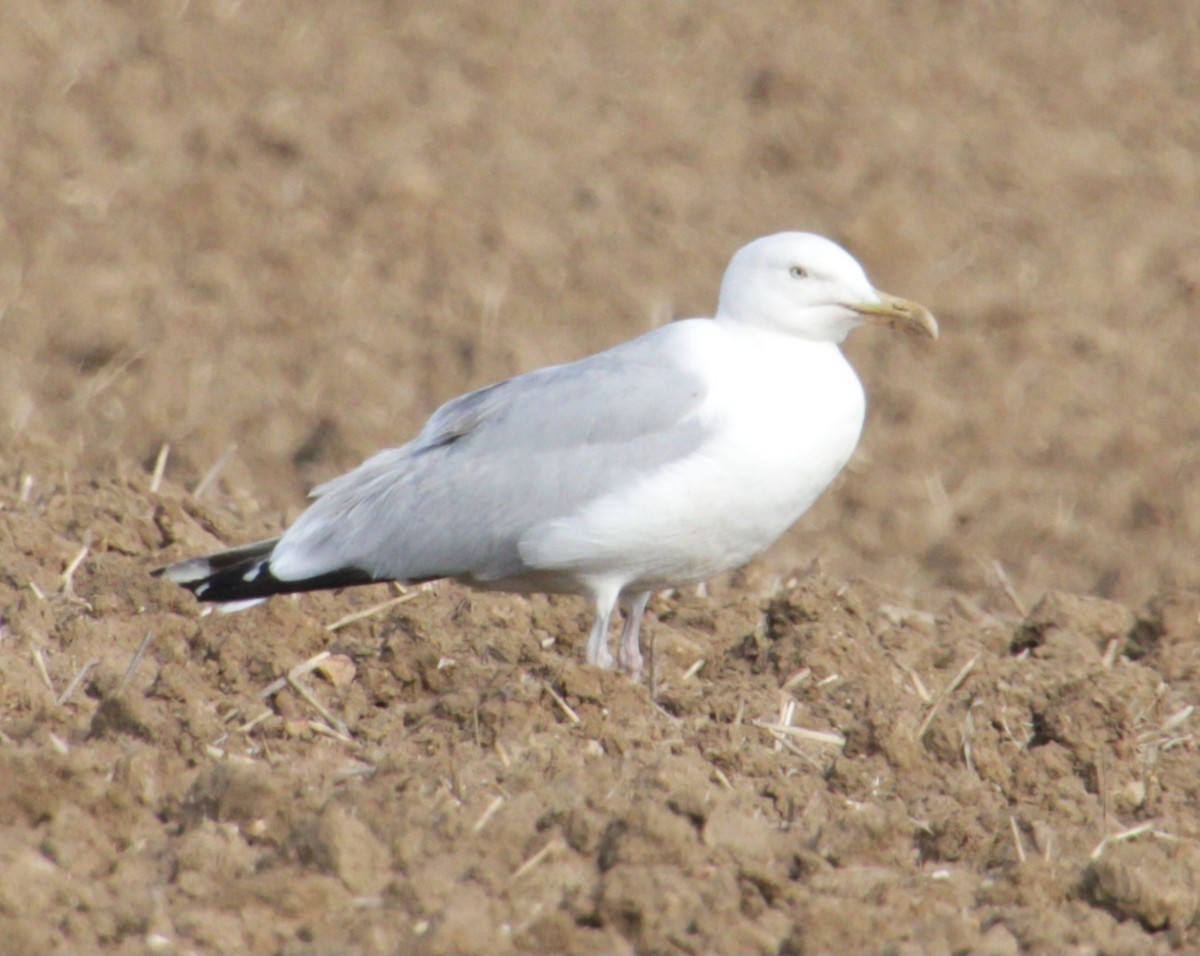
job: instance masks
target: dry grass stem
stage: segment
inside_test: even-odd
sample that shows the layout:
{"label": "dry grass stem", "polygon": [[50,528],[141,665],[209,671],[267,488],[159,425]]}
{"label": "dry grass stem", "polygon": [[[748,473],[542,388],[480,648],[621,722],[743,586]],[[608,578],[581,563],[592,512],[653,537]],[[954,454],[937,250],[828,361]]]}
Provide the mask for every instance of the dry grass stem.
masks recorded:
{"label": "dry grass stem", "polygon": [[288,674],[275,680],[265,688],[258,695],[260,699],[267,699],[286,687],[291,679],[296,679],[310,673],[331,656],[332,652],[327,650],[318,653],[290,670]]}
{"label": "dry grass stem", "polygon": [[1010,815],[1009,820],[1011,833],[1017,857],[1019,863],[1025,863],[1027,858],[1026,853],[1023,847],[1018,825],[1015,816]]}
{"label": "dry grass stem", "polygon": [[811,755],[804,751],[793,742],[785,737],[780,736],[776,736],[776,739],[783,749],[804,760],[814,768],[821,771],[825,769],[822,764]]}
{"label": "dry grass stem", "polygon": [[1006,596],[1015,608],[1021,618],[1027,617],[1027,610],[1016,591],[1006,571],[999,560],[993,560],[992,566],[997,582]]}
{"label": "dry grass stem", "polygon": [[100,663],[98,659],[93,659],[82,666],[60,696],[55,702],[57,706],[62,706],[67,703],[90,672],[93,669]]}
{"label": "dry grass stem", "polygon": [[1102,666],[1107,669],[1111,669],[1115,664],[1118,655],[1119,643],[1119,639],[1114,637],[1108,640],[1102,660]]}
{"label": "dry grass stem", "polygon": [[288,682],[286,676],[278,678],[258,693],[259,699],[268,699],[286,687]]}
{"label": "dry grass stem", "polygon": [[164,443],[161,447],[156,458],[151,477],[149,488],[150,493],[156,493],[159,491],[164,474],[170,450],[170,443]]}
{"label": "dry grass stem", "polygon": [[223,757],[220,758],[230,763],[237,763],[243,765],[253,765],[255,762],[253,758],[244,755],[231,752],[223,748],[212,748],[219,750]]}
{"label": "dry grass stem", "polygon": [[779,696],[780,702],[779,717],[777,723],[783,726],[789,726],[793,723],[793,719],[797,707],[797,703],[796,699],[781,691]]}
{"label": "dry grass stem", "polygon": [[247,734],[261,723],[273,715],[273,713],[270,709],[266,709],[253,718],[234,729],[234,733]]}
{"label": "dry grass stem", "polygon": [[378,614],[400,604],[410,601],[417,597],[422,592],[416,591],[410,591],[399,596],[358,611],[348,614],[325,627],[327,631],[334,632],[351,624]]}
{"label": "dry grass stem", "polygon": [[1157,825],[1156,821],[1148,821],[1138,825],[1107,836],[1091,851],[1088,858],[1094,861],[1100,858],[1109,844],[1130,840],[1147,833],[1154,831]]}
{"label": "dry grass stem", "polygon": [[951,694],[964,682],[976,665],[982,652],[979,652],[970,659],[941,693],[931,707],[916,733],[916,737],[920,739],[928,729],[934,717]]}
{"label": "dry grass stem", "polygon": [[67,565],[62,574],[59,588],[62,593],[69,594],[73,594],[73,577],[76,572],[91,550],[87,545],[83,545],[80,549]]}
{"label": "dry grass stem", "polygon": [[678,727],[682,725],[683,721],[681,718],[671,713],[655,701],[651,700],[651,704],[658,713],[669,721],[673,726]]}
{"label": "dry grass stem", "polygon": [[194,488],[192,493],[194,498],[199,499],[207,492],[225,467],[229,464],[236,452],[237,444],[231,444],[215,463],[206,472]]}
{"label": "dry grass stem", "polygon": [[821,731],[784,724],[761,721],[753,721],[754,725],[773,734],[779,742],[783,743],[785,737],[794,737],[827,746],[844,747],[846,741],[845,737],[837,733]]}
{"label": "dry grass stem", "polygon": [[901,664],[901,668],[908,674],[917,695],[923,703],[927,705],[933,703],[933,697],[927,688],[917,671],[907,665]]}
{"label": "dry grass stem", "polygon": [[703,668],[707,663],[706,659],[701,658],[691,665],[683,674],[679,680],[686,681],[696,676]]}
{"label": "dry grass stem", "polygon": [[[347,744],[356,745],[357,742],[350,735],[348,731],[344,732],[340,731],[329,725],[315,720],[309,720],[306,725],[315,733],[335,739]],[[336,721],[344,727],[347,726],[340,721]]]}
{"label": "dry grass stem", "polygon": [[813,675],[810,667],[804,667],[792,674],[781,686],[781,690],[785,691],[789,691],[810,678]]}
{"label": "dry grass stem", "polygon": [[112,386],[129,368],[147,354],[149,348],[143,347],[134,351],[119,363],[110,363],[99,372],[88,386],[82,390],[79,398],[80,408],[85,409],[102,393]]}
{"label": "dry grass stem", "polygon": [[973,758],[973,739],[975,732],[973,716],[973,710],[981,701],[974,701],[965,714],[962,738],[962,748],[966,767],[972,773],[976,773]]}
{"label": "dry grass stem", "polygon": [[510,879],[515,880],[527,873],[553,853],[565,848],[566,844],[559,837],[551,840],[540,850],[524,862],[515,870]]}
{"label": "dry grass stem", "polygon": [[506,800],[503,796],[496,796],[472,826],[472,832],[477,833],[481,832],[488,822],[500,808]]}
{"label": "dry grass stem", "polygon": [[117,686],[118,692],[124,689],[136,671],[142,661],[153,635],[153,631],[148,631],[142,640]]}
{"label": "dry grass stem", "polygon": [[333,728],[340,735],[346,739],[352,741],[352,737],[347,725],[324,706],[315,696],[309,688],[289,672],[287,679],[289,686]]}
{"label": "dry grass stem", "polygon": [[49,732],[47,736],[50,743],[54,750],[61,755],[65,755],[69,753],[70,748],[66,741],[53,732]]}
{"label": "dry grass stem", "polygon": [[1195,709],[1194,705],[1187,705],[1173,714],[1164,721],[1161,727],[1161,732],[1165,734],[1173,731],[1179,727],[1190,718]]}
{"label": "dry grass stem", "polygon": [[357,764],[345,768],[336,772],[335,779],[342,780],[347,779],[367,777],[374,775],[378,772],[378,767],[368,764]]}
{"label": "dry grass stem", "polygon": [[1110,843],[1127,841],[1154,830],[1157,825],[1155,821],[1148,821],[1138,825],[1109,836],[1108,840]]}
{"label": "dry grass stem", "polygon": [[[347,725],[328,710],[299,679],[305,675],[313,671],[332,656],[330,651],[322,651],[293,668],[286,676],[275,680],[258,694],[259,699],[268,699],[283,689],[289,686],[329,724],[326,730],[330,730],[334,736],[352,743],[353,738]],[[261,716],[255,720],[266,719]]]}
{"label": "dry grass stem", "polygon": [[48,671],[43,652],[40,648],[34,647],[31,650],[31,655],[41,678],[43,682],[54,698],[57,699],[57,697],[53,683]]}
{"label": "dry grass stem", "polygon": [[572,723],[577,724],[581,724],[581,719],[578,714],[548,683],[544,683],[543,687]]}
{"label": "dry grass stem", "polygon": [[1042,838],[1043,842],[1043,860],[1048,863],[1051,861],[1055,847],[1055,831],[1047,827]]}

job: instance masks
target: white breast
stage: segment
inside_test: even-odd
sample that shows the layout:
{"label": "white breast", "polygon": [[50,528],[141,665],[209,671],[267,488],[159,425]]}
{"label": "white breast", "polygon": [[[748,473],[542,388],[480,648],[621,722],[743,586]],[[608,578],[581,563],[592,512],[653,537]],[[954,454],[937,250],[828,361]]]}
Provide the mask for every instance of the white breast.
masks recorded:
{"label": "white breast", "polygon": [[703,323],[682,360],[704,376],[709,394],[701,413],[713,435],[692,455],[591,503],[572,516],[535,528],[521,541],[521,555],[535,567],[566,572],[582,579],[618,580],[631,589],[660,588],[699,580],[744,563],[771,545],[810,506],[844,466],[858,442],[864,415],[864,397],[860,382],[834,342],[814,342],[765,331]]}

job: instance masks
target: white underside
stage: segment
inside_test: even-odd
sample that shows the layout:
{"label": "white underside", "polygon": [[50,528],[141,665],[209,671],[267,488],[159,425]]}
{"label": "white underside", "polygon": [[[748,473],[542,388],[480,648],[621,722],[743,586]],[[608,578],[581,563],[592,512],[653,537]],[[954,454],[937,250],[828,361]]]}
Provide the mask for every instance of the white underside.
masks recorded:
{"label": "white underside", "polygon": [[531,528],[521,541],[521,555],[531,566],[571,578],[580,592],[592,593],[651,590],[700,580],[744,563],[768,547],[808,509],[850,459],[861,432],[865,406],[860,382],[835,343],[810,341],[763,330],[715,323],[698,323],[686,341],[688,354],[675,357],[702,373],[710,389],[701,413],[714,429],[714,436],[689,457],[590,503],[576,514]]}

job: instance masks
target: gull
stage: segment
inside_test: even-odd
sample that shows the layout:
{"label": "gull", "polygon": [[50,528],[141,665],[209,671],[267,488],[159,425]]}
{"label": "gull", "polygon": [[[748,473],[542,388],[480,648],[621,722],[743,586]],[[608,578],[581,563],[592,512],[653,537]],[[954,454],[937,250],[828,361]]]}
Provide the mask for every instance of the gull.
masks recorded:
{"label": "gull", "polygon": [[[866,411],[863,386],[838,346],[854,328],[865,323],[936,339],[938,324],[925,306],[874,289],[859,262],[834,242],[810,233],[788,232],[757,239],[735,253],[724,276],[714,317],[679,320],[582,360],[530,372],[458,397],[439,408],[415,438],[312,490],[313,504],[279,537],[162,567],[153,573],[188,588],[199,599],[236,611],[279,594],[391,581],[410,584],[448,578],[485,590],[579,594],[591,601],[595,615],[585,651],[588,663],[640,676],[643,664],[638,635],[649,597],[657,590],[698,582],[746,563],[774,543],[816,500],[846,464],[858,443]],[[626,615],[616,655],[609,648],[610,620],[619,605]]]}

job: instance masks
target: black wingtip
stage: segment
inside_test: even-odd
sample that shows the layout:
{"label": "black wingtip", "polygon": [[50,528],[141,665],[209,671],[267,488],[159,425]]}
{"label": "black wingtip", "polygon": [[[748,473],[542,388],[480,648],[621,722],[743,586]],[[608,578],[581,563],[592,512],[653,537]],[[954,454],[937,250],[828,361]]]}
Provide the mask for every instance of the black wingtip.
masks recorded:
{"label": "black wingtip", "polygon": [[379,579],[358,568],[345,568],[299,580],[280,580],[271,573],[269,560],[278,538],[207,556],[189,559],[150,571],[153,576],[169,580],[189,590],[202,602],[233,603],[263,599],[277,594],[296,593],[374,583]]}
{"label": "black wingtip", "polygon": [[249,563],[246,567],[233,567],[214,574],[200,581],[183,583],[201,600],[207,602],[225,603],[265,598],[279,594],[296,593],[375,583],[376,579],[360,569],[349,568],[295,581],[278,579],[270,572],[269,565],[262,563],[256,567]]}

